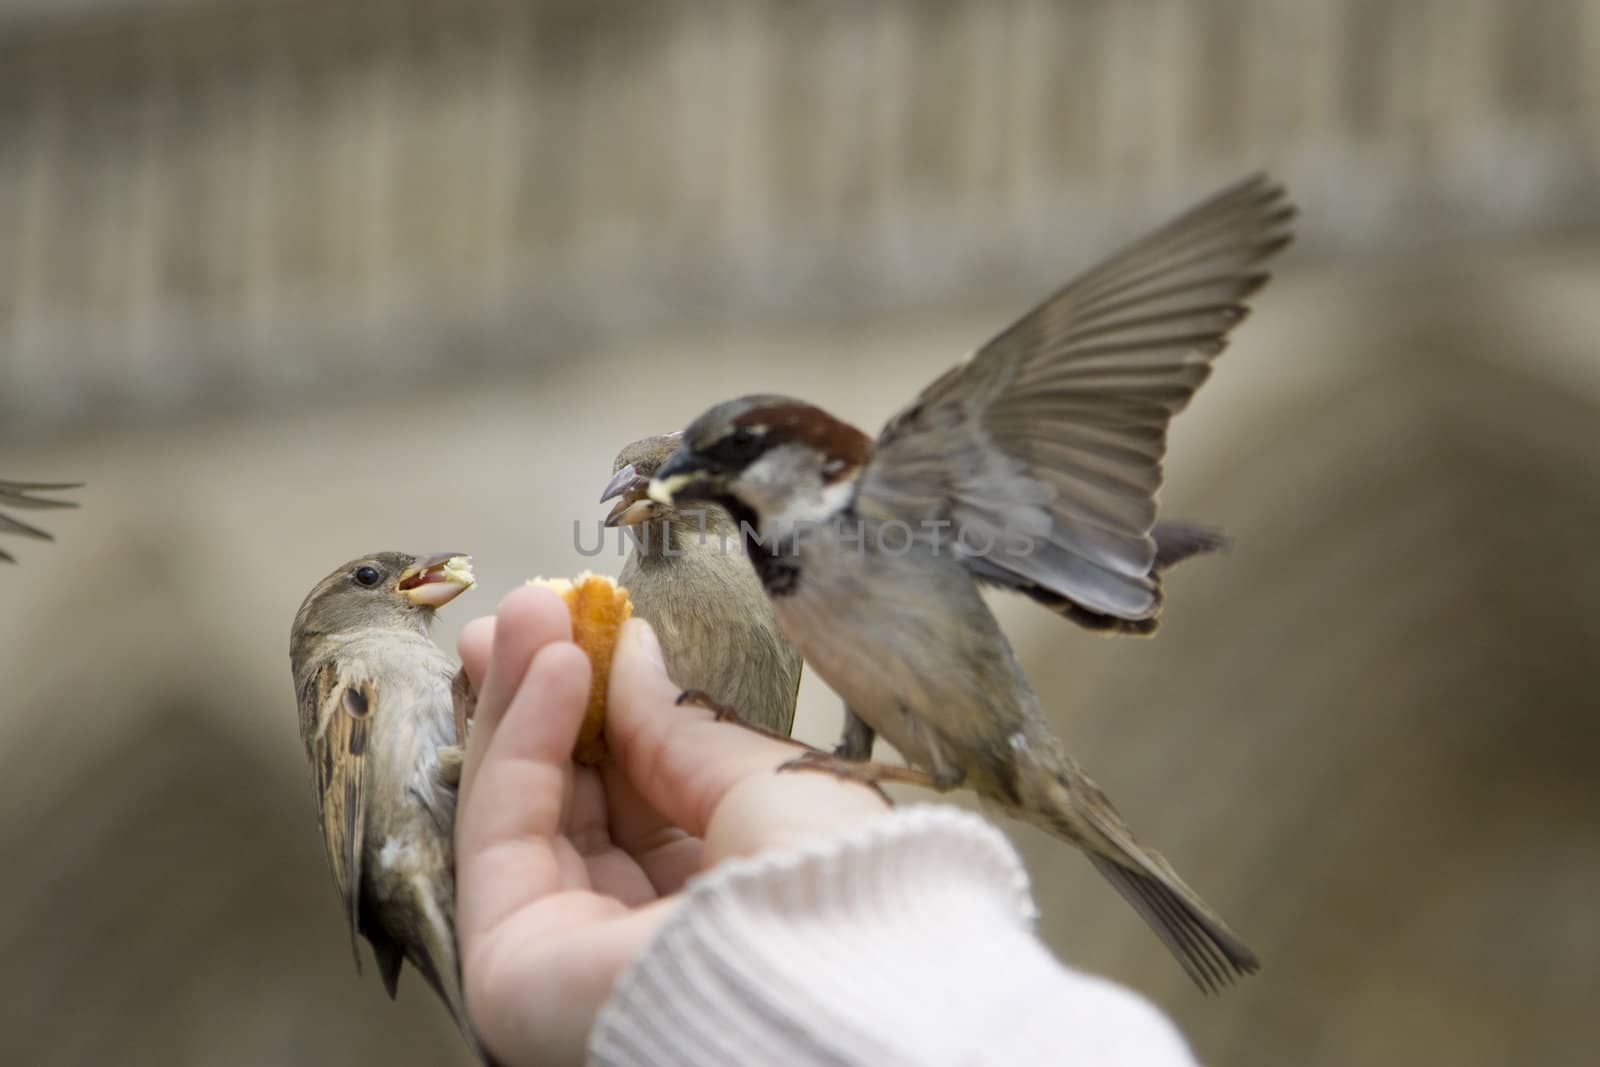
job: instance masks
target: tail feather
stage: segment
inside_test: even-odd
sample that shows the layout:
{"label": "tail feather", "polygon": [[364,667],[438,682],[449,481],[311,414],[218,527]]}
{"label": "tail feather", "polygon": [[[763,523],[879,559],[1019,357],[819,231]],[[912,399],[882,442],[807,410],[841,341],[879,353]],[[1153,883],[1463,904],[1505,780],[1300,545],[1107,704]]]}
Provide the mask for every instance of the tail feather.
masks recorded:
{"label": "tail feather", "polygon": [[1156,554],[1153,565],[1154,572],[1161,572],[1193,556],[1212,552],[1226,547],[1228,542],[1220,530],[1185,522],[1163,521],[1155,524],[1151,532],[1156,545]]}
{"label": "tail feather", "polygon": [[417,954],[422,958],[412,958],[412,962],[427,983],[447,1006],[464,1038],[480,1061],[489,1067],[496,1067],[496,1062],[482,1044],[467,1014],[453,949],[445,960],[445,953],[440,953],[442,965],[449,969],[442,971],[426,953]]}
{"label": "tail feather", "polygon": [[1209,993],[1218,992],[1239,976],[1255,973],[1259,968],[1259,962],[1252,952],[1230,931],[1176,892],[1150,876],[1133,871],[1106,857],[1091,853],[1090,858],[1096,868],[1142,917],[1201,989]]}
{"label": "tail feather", "polygon": [[1100,873],[1144,919],[1203,992],[1217,992],[1238,977],[1259,971],[1259,960],[1240,938],[1184,883],[1163,856],[1139,843],[1105,795],[1061,752],[1059,767],[1040,776],[1047,779],[1031,790],[1025,787],[1021,814],[1084,850]]}
{"label": "tail feather", "polygon": [[490,1067],[496,1063],[483,1046],[469,1018],[465,1005],[452,918],[446,918],[442,915],[435,916],[443,921],[429,927],[420,951],[413,954],[411,960],[427,983],[447,1006],[463,1036],[481,1061]]}

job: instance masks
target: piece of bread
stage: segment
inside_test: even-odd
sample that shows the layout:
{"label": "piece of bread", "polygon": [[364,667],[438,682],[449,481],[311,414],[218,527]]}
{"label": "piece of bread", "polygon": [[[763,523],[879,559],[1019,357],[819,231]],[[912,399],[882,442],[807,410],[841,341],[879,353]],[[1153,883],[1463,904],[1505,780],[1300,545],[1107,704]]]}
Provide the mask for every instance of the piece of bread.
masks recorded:
{"label": "piece of bread", "polygon": [[609,577],[583,572],[575,580],[535,578],[527,584],[553,589],[563,597],[572,619],[573,638],[589,658],[592,670],[588,707],[573,755],[575,762],[591,766],[600,763],[606,755],[604,728],[610,665],[621,627],[633,612],[628,592]]}

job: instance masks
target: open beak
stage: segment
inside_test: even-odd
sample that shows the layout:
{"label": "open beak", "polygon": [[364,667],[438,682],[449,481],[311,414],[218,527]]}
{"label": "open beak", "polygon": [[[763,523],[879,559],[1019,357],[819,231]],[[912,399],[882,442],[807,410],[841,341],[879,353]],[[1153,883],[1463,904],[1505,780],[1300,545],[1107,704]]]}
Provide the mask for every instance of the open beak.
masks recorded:
{"label": "open beak", "polygon": [[612,527],[641,523],[650,520],[657,513],[657,505],[647,497],[648,479],[638,474],[634,466],[629,464],[617,470],[604,488],[600,501],[604,502],[616,498],[620,498],[604,519],[603,526]]}
{"label": "open beak", "polygon": [[705,497],[717,484],[718,476],[711,466],[700,456],[681,447],[669,457],[649,483],[647,492],[649,499],[664,505],[674,504],[679,499],[697,499]]}
{"label": "open beak", "polygon": [[398,592],[414,605],[435,608],[446,604],[473,585],[475,581],[469,556],[459,553],[440,553],[419,560],[401,574],[396,587]]}

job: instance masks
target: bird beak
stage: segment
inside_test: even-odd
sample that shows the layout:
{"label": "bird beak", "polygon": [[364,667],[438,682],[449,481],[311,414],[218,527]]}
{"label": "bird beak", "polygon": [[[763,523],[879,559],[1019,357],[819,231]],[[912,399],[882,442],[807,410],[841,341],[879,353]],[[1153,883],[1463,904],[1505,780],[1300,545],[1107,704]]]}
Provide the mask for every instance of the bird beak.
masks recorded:
{"label": "bird beak", "polygon": [[600,498],[601,502],[621,497],[602,522],[607,527],[636,524],[653,518],[657,510],[657,505],[646,496],[649,480],[638,474],[634,465],[628,464],[618,470],[606,485]]}
{"label": "bird beak", "polygon": [[401,574],[396,587],[399,594],[416,606],[437,608],[446,604],[473,585],[475,581],[469,556],[458,553],[442,553],[420,559]]}
{"label": "bird beak", "polygon": [[677,498],[694,499],[707,496],[716,484],[715,473],[710,465],[696,453],[681,448],[669,457],[650,482],[648,488],[648,497],[660,504],[673,504]]}

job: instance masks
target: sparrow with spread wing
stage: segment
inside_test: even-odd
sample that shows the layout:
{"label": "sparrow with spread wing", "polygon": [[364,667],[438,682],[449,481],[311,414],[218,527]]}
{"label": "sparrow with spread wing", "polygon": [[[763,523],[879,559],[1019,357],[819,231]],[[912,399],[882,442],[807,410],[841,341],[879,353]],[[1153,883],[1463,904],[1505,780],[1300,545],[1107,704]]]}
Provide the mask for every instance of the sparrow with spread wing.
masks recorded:
{"label": "sparrow with spread wing", "polygon": [[[1210,989],[1259,967],[1252,951],[1182,880],[1162,856],[1143,845],[1055,736],[994,617],[979,595],[980,584],[1012,589],[1069,618],[1102,629],[1149,632],[1161,610],[1161,569],[1216,542],[1206,530],[1155,523],[1168,423],[1206,379],[1230,332],[1246,316],[1245,300],[1267,281],[1262,263],[1288,242],[1293,211],[1278,186],[1259,176],[1231,187],[1078,277],[940,378],[889,422],[876,441],[810,404],[782,396],[751,396],[718,404],[687,426],[681,447],[657,471],[648,495],[662,503],[716,502],[747,526],[747,551],[784,632],[846,704],[846,735],[833,756],[808,753],[793,762],[869,780],[902,779],[943,789],[961,786],[1078,846],[1147,921],[1200,987]],[[868,763],[874,732],[895,745],[910,767]]]}

